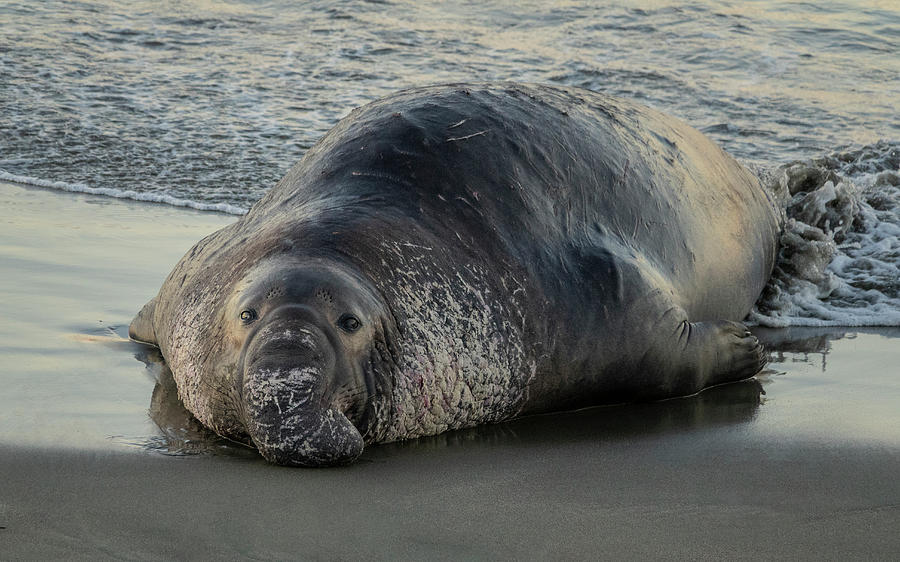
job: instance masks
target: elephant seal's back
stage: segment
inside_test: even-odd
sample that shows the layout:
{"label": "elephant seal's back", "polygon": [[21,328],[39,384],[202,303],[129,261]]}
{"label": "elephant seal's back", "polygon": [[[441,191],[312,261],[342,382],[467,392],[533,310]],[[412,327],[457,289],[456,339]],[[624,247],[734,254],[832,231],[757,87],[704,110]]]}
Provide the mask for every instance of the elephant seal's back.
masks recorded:
{"label": "elephant seal's back", "polygon": [[499,246],[509,256],[547,284],[557,283],[558,271],[577,270],[582,252],[598,248],[631,254],[649,262],[680,296],[680,304],[695,318],[739,318],[746,314],[768,277],[774,258],[779,215],[756,178],[699,132],[676,119],[631,102],[580,89],[506,83],[437,86],[407,90],[355,110],[318,143],[254,211],[271,221],[276,209],[362,199],[373,213],[392,214],[424,225],[441,236],[458,237],[464,243]]}

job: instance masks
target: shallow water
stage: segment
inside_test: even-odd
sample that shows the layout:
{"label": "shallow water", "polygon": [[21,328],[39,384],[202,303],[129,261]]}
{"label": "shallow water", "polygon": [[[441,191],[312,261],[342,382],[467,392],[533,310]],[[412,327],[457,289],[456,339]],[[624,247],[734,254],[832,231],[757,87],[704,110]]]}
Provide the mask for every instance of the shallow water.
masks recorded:
{"label": "shallow water", "polygon": [[[784,253],[774,281],[750,320],[764,325],[899,325],[900,195],[900,7],[889,1],[808,3],[787,1],[595,3],[587,2],[440,2],[319,0],[298,5],[284,1],[215,3],[200,1],[169,3],[92,0],[77,2],[5,2],[0,13],[0,178],[61,189],[242,214],[325,132],[352,109],[401,88],[440,82],[483,80],[535,81],[579,86],[636,100],[679,117],[698,128],[777,185],[783,166],[797,159],[834,175],[831,183],[844,198],[831,199],[827,188],[813,196],[818,206],[829,207],[855,229],[846,237],[829,217],[784,200],[789,219]],[[818,191],[827,181],[803,189]]]}
{"label": "shallow water", "polygon": [[107,449],[121,438],[137,435],[146,440],[160,432],[146,414],[155,382],[135,356],[143,357],[145,347],[127,340],[129,320],[163,281],[170,267],[196,240],[234,220],[233,216],[196,212],[160,205],[148,205],[80,194],[62,194],[40,189],[12,186],[0,181],[0,207],[5,211],[0,221],[0,414],[0,443],[83,449]]}
{"label": "shallow water", "polygon": [[325,132],[352,109],[401,88],[431,83],[476,80],[536,81],[580,86],[638,100],[680,117],[707,133],[738,158],[770,165],[820,155],[846,145],[900,139],[896,110],[900,97],[900,10],[894,2],[829,2],[827,6],[792,2],[662,2],[596,4],[589,2],[436,2],[319,0],[298,5],[281,1],[215,3],[196,1],[174,3],[89,1],[75,2],[5,2],[0,8],[0,126],[0,167],[11,174],[104,188],[158,193],[203,202],[227,202],[244,208],[260,197]]}

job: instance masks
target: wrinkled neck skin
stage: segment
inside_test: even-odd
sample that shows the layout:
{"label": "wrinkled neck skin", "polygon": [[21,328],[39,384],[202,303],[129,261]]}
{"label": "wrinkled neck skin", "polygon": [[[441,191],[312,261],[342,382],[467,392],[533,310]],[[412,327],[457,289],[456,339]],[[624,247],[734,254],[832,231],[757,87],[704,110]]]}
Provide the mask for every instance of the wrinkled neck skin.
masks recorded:
{"label": "wrinkled neck skin", "polygon": [[373,434],[373,442],[385,442],[435,434],[446,431],[509,419],[519,414],[527,398],[528,387],[536,372],[535,353],[526,343],[527,293],[515,276],[502,267],[488,269],[476,255],[468,259],[460,255],[459,246],[442,247],[436,240],[413,243],[395,239],[382,241],[376,249],[381,262],[391,265],[379,273],[380,289],[392,305],[401,336],[390,394],[388,421]]}

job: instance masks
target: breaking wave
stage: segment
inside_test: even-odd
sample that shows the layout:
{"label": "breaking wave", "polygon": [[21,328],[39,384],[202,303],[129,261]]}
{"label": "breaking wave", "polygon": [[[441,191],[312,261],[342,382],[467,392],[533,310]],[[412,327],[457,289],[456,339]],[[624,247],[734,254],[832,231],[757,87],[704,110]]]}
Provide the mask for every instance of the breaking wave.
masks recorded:
{"label": "breaking wave", "polygon": [[811,160],[793,162],[759,173],[764,182],[781,202],[786,220],[774,273],[748,318],[751,323],[772,327],[801,326],[900,326],[900,142],[881,141],[872,145],[836,152]]}

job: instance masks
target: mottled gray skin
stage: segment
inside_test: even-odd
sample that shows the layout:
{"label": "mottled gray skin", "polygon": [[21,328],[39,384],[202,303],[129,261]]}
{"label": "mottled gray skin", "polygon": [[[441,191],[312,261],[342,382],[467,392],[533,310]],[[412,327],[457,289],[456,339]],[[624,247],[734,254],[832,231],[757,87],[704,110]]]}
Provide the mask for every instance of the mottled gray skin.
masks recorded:
{"label": "mottled gray skin", "polygon": [[532,413],[629,400],[658,399],[695,393],[706,386],[753,376],[765,362],[759,344],[738,322],[750,310],[772,270],[781,221],[757,179],[697,131],[649,108],[580,89],[499,83],[439,86],[404,91],[354,111],[326,135],[245,217],[199,242],[177,265],[155,298],[138,314],[131,326],[132,338],[158,345],[171,368],[183,403],[200,421],[223,436],[254,444],[269,461],[315,467],[353,461],[367,444],[418,437]]}

